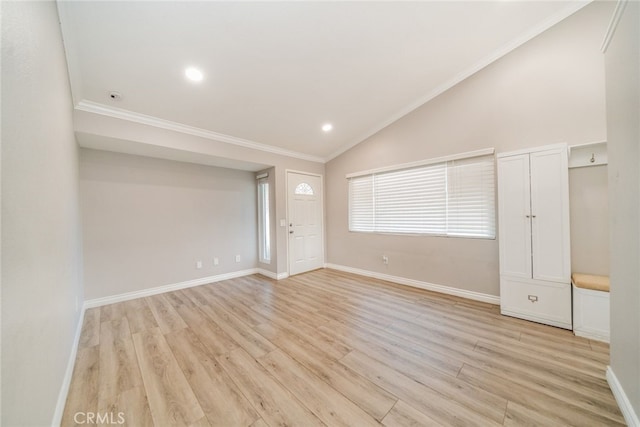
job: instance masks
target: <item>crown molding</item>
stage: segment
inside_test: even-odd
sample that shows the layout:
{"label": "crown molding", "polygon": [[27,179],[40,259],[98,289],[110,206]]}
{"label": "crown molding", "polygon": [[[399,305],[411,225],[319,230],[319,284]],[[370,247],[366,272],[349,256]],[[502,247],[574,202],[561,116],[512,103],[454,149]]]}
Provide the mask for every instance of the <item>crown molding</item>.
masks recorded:
{"label": "crown molding", "polygon": [[396,121],[450,89],[484,68],[532,39],[578,11],[594,1],[592,0],[582,0],[572,2],[565,8],[496,50],[473,65],[469,68],[459,73],[449,80],[438,86],[430,92],[416,101],[397,112],[357,138],[352,142],[344,146],[324,159],[327,162],[337,157],[380,131]]}
{"label": "crown molding", "polygon": [[[578,11],[594,0],[581,0],[572,2],[565,8],[496,50],[468,68],[435,88],[424,96],[393,114],[336,151],[324,158],[273,146],[175,122],[83,99],[77,102],[75,109],[100,115],[106,116],[204,138],[242,147],[294,158],[324,164],[339,156],[403,117],[445,92],[522,45]],[[619,0],[602,47],[604,52],[613,34],[628,0]]]}
{"label": "crown molding", "polygon": [[315,156],[281,148],[211,131],[135,112],[128,110],[117,108],[84,99],[77,103],[75,109],[77,110],[124,120],[131,122],[177,132],[184,134],[200,137],[242,147],[313,162],[324,163],[325,159]]}
{"label": "crown molding", "polygon": [[73,21],[69,16],[68,10],[70,2],[66,1],[56,1],[58,16],[60,23],[60,29],[63,42],[63,47],[67,65],[68,78],[72,99],[75,105],[80,101],[79,96],[82,86],[82,75],[78,61],[79,56],[77,47],[74,42],[77,38],[74,35],[74,26],[70,25]]}
{"label": "crown molding", "polygon": [[606,32],[601,48],[601,53],[606,53],[610,43],[614,35],[628,1],[629,0],[618,0],[611,19]]}

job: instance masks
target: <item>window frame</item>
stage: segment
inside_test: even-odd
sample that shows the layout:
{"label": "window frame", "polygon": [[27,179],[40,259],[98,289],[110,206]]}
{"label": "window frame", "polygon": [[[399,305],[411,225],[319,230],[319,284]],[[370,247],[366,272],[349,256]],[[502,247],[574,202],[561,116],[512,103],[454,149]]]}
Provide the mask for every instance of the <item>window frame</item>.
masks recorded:
{"label": "window frame", "polygon": [[261,264],[271,264],[271,238],[270,203],[270,187],[267,177],[258,179],[257,187],[258,209],[258,259]]}
{"label": "window frame", "polygon": [[[496,187],[497,183],[495,160],[495,151],[492,147],[481,150],[375,169],[346,175],[348,182],[348,231],[355,233],[410,236],[423,236],[446,237],[495,240],[497,233]],[[444,214],[438,213],[436,223],[426,222],[413,228],[419,231],[419,227],[438,229],[438,220],[442,228],[442,232],[417,231],[401,231],[402,226],[393,231],[393,225],[384,227],[385,221],[378,218],[381,207],[386,203],[389,207],[389,199],[379,202],[375,199],[381,195],[376,188],[376,176],[389,174],[392,180],[396,177],[401,180],[402,173],[416,171],[431,174],[431,165],[435,171],[438,167],[444,167],[444,181],[432,181],[444,189],[444,203],[446,207]],[[460,212],[455,210],[453,206],[459,207],[459,192],[453,192],[453,179],[450,184],[450,176],[460,176],[460,162],[466,165],[472,164],[479,169],[483,180],[478,195],[483,207],[490,206],[490,210],[486,215],[487,220],[483,222],[485,230],[481,227],[468,233],[460,230],[464,227],[452,225],[460,222],[453,221]],[[354,224],[354,200],[353,187],[360,177],[361,193],[356,196],[365,198],[364,203],[360,199],[358,209],[372,209],[371,220],[365,216],[359,218],[362,225],[358,229]],[[371,204],[365,200],[369,197],[366,180],[367,176],[371,178]],[[427,210],[420,210],[421,215],[429,216],[431,212]],[[372,226],[370,230],[364,229],[368,225]],[[401,214],[398,221],[402,221]],[[461,189],[454,187],[457,191]],[[389,219],[385,222],[389,224]],[[486,183],[485,178],[489,179]]]}

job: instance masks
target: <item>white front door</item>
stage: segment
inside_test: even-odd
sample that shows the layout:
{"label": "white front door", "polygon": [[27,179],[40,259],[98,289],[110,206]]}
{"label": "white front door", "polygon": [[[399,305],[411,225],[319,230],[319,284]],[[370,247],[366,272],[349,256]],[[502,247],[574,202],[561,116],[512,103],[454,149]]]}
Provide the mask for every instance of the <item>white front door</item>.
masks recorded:
{"label": "white front door", "polygon": [[287,172],[289,251],[289,274],[294,275],[323,267],[324,261],[323,230],[323,193],[321,176],[292,172]]}

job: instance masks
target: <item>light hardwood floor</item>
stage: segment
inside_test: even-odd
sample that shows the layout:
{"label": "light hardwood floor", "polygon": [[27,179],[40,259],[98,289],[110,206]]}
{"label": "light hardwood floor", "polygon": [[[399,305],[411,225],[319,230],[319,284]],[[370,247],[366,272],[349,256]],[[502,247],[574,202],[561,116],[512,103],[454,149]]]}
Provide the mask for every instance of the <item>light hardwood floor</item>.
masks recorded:
{"label": "light hardwood floor", "polygon": [[102,417],[101,421],[124,421],[131,426],[157,425],[222,426],[327,426],[534,425],[621,425],[625,424],[604,377],[609,358],[607,345],[573,336],[571,332],[499,315],[499,307],[330,270],[319,270],[277,282],[255,275],[87,310],[71,386],[62,425],[84,424],[91,413]]}

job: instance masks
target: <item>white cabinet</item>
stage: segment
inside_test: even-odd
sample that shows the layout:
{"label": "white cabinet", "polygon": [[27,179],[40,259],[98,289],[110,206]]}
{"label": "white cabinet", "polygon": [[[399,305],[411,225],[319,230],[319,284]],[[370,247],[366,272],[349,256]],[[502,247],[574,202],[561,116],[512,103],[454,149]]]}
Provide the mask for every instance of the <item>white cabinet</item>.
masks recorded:
{"label": "white cabinet", "polygon": [[530,150],[498,154],[499,247],[500,256],[501,310],[504,314],[571,329],[571,307],[568,170],[567,147],[564,143]]}

